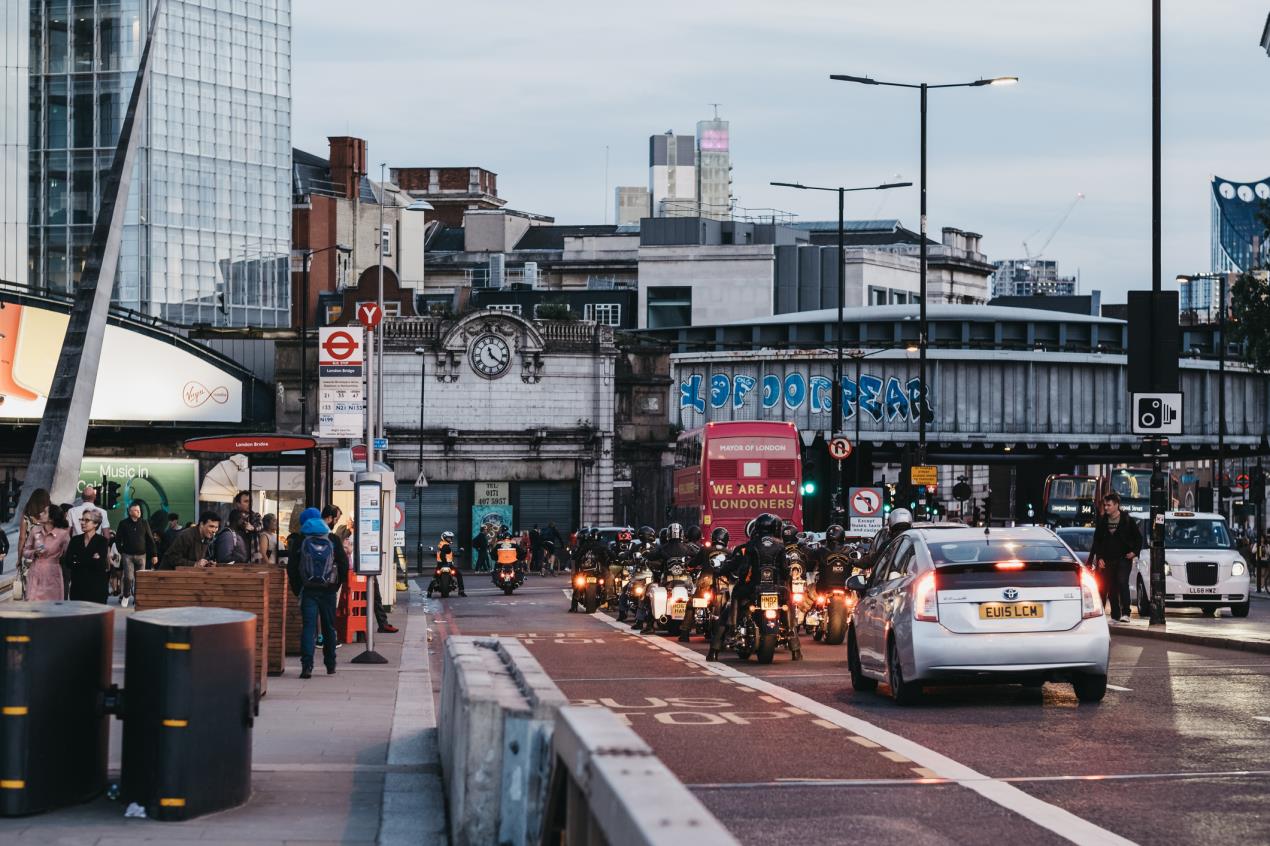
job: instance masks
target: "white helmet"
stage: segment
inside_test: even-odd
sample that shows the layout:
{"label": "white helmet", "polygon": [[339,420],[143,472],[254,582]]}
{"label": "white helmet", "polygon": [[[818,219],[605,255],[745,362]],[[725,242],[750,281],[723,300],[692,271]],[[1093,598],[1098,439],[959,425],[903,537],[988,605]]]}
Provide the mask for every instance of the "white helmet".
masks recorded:
{"label": "white helmet", "polygon": [[449,531],[446,531],[441,534],[441,539],[447,541],[451,541],[455,538],[453,532]]}
{"label": "white helmet", "polygon": [[908,509],[902,508],[898,508],[891,512],[888,519],[888,527],[892,533],[896,533],[901,532],[911,527],[913,522],[913,515]]}

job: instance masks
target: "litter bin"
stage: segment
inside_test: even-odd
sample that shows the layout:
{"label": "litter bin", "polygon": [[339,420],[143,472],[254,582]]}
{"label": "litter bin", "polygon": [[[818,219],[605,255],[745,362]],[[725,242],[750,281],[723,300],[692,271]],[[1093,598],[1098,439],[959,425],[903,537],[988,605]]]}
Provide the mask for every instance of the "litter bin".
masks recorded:
{"label": "litter bin", "polygon": [[189,607],[136,612],[128,619],[123,710],[122,799],[145,807],[149,819],[182,820],[243,804],[249,797],[251,788],[252,731],[259,695],[254,674],[256,632],[254,614],[227,609]]}
{"label": "litter bin", "polygon": [[97,603],[48,601],[0,604],[0,815],[16,817],[90,800],[105,791],[107,783],[109,724],[103,701],[111,682],[113,611]]}

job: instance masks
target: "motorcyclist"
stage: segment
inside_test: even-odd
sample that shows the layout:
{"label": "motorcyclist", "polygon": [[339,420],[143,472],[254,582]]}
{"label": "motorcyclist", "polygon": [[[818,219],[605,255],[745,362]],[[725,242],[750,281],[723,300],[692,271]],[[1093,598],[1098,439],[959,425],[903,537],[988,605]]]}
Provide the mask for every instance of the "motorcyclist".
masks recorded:
{"label": "motorcyclist", "polygon": [[490,552],[494,565],[494,578],[502,565],[511,565],[516,573],[518,580],[524,576],[525,551],[505,526],[499,531],[498,536]]}
{"label": "motorcyclist", "polygon": [[[667,539],[644,558],[648,567],[652,571],[654,582],[661,583],[664,579],[671,564],[677,562],[686,569],[699,550],[686,542],[683,526],[677,522],[669,524],[664,530]],[[642,606],[637,616],[637,622],[642,623],[644,633],[652,633],[654,626],[650,597],[646,595]],[[680,634],[681,640],[687,640],[686,632]]]}
{"label": "motorcyclist", "polygon": [[887,524],[875,534],[870,544],[867,556],[868,565],[870,569],[876,563],[876,559],[893,539],[911,527],[913,523],[913,514],[906,508],[897,508],[890,513],[887,519]]}
{"label": "motorcyclist", "polygon": [[[732,593],[727,607],[714,627],[707,661],[717,661],[726,631],[735,627],[739,607],[752,601],[761,567],[765,565],[776,568],[778,580],[788,586],[789,574],[786,551],[781,538],[782,526],[779,517],[764,513],[754,520],[749,542],[737,548],[720,570],[721,574],[729,576],[733,582]],[[794,610],[788,606],[787,615],[788,638],[793,660],[802,660],[801,647],[794,621]]]}
{"label": "motorcyclist", "polygon": [[847,579],[852,575],[853,568],[859,565],[859,555],[851,556],[856,551],[845,541],[846,535],[843,526],[835,524],[827,528],[824,546],[815,553],[817,568],[816,591],[821,592],[845,588]]}
{"label": "motorcyclist", "polygon": [[702,541],[703,533],[700,526],[696,525],[691,525],[686,528],[684,535],[685,542],[694,549],[694,554],[701,549],[703,545]]}
{"label": "motorcyclist", "polygon": [[625,566],[632,562],[632,552],[633,534],[628,530],[624,529],[618,531],[615,541],[610,545],[610,558],[608,564],[609,581],[606,585],[607,600],[611,603],[616,602],[619,586],[624,575]]}
{"label": "motorcyclist", "polygon": [[[466,597],[463,576],[460,568],[454,562],[453,547],[454,533],[446,530],[441,536],[436,553],[436,568],[439,569],[442,565],[450,566],[455,576],[460,596]],[[436,569],[427,590],[427,596],[431,597],[436,589]]]}
{"label": "motorcyclist", "polygon": [[[700,547],[690,563],[698,591],[704,582],[715,596],[718,597],[718,585],[716,578],[715,558],[719,556],[726,558],[729,552],[730,533],[725,527],[718,527],[712,531],[709,543]],[[686,635],[681,635],[681,640],[687,640]],[[708,638],[711,632],[705,632]]]}
{"label": "motorcyclist", "polygon": [[[610,561],[609,547],[601,541],[599,529],[587,527],[578,532],[578,544],[573,556],[573,573],[588,573],[598,576],[606,572]],[[580,593],[575,589],[572,594],[570,612],[576,612]]]}

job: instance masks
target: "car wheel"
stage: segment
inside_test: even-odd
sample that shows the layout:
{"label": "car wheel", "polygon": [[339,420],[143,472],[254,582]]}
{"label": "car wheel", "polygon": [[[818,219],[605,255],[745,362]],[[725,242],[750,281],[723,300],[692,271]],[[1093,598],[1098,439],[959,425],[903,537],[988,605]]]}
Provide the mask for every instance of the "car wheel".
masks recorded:
{"label": "car wheel", "polygon": [[920,701],[922,694],[922,688],[920,683],[904,680],[902,663],[893,637],[888,643],[887,657],[888,681],[894,701],[898,704],[904,706],[916,704]]}
{"label": "car wheel", "polygon": [[1083,703],[1096,703],[1102,701],[1107,689],[1107,676],[1103,674],[1077,674],[1072,677],[1072,686],[1078,700]]}
{"label": "car wheel", "polygon": [[863,675],[854,626],[849,631],[847,638],[848,644],[848,667],[853,689],[857,691],[866,692],[876,690],[878,684],[877,680]]}
{"label": "car wheel", "polygon": [[1233,617],[1240,618],[1244,618],[1248,617],[1250,610],[1250,601],[1245,601],[1231,606],[1230,607],[1230,611]]}
{"label": "car wheel", "polygon": [[1143,618],[1149,618],[1151,613],[1150,599],[1149,595],[1141,578],[1137,580],[1137,605],[1139,616]]}

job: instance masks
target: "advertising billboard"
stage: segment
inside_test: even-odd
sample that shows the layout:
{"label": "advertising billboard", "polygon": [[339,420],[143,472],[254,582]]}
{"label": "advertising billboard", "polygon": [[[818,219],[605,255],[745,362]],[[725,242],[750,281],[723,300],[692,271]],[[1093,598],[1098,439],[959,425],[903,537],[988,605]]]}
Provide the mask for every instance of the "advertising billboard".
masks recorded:
{"label": "advertising billboard", "polygon": [[[92,421],[242,423],[243,387],[241,380],[194,353],[153,336],[110,324],[106,328],[90,416]],[[68,314],[52,310],[7,302],[0,304],[0,420],[37,420],[43,415],[68,323]]]}
{"label": "advertising billboard", "polygon": [[[186,459],[135,459],[86,457],[81,462],[77,494],[90,485],[99,488],[97,504],[107,510],[111,527],[117,526],[126,516],[127,508],[134,502],[141,504],[143,520],[160,511],[179,514],[182,524],[197,520],[198,490],[198,461]],[[107,496],[114,491],[113,502]],[[103,489],[111,485],[118,487]]]}

